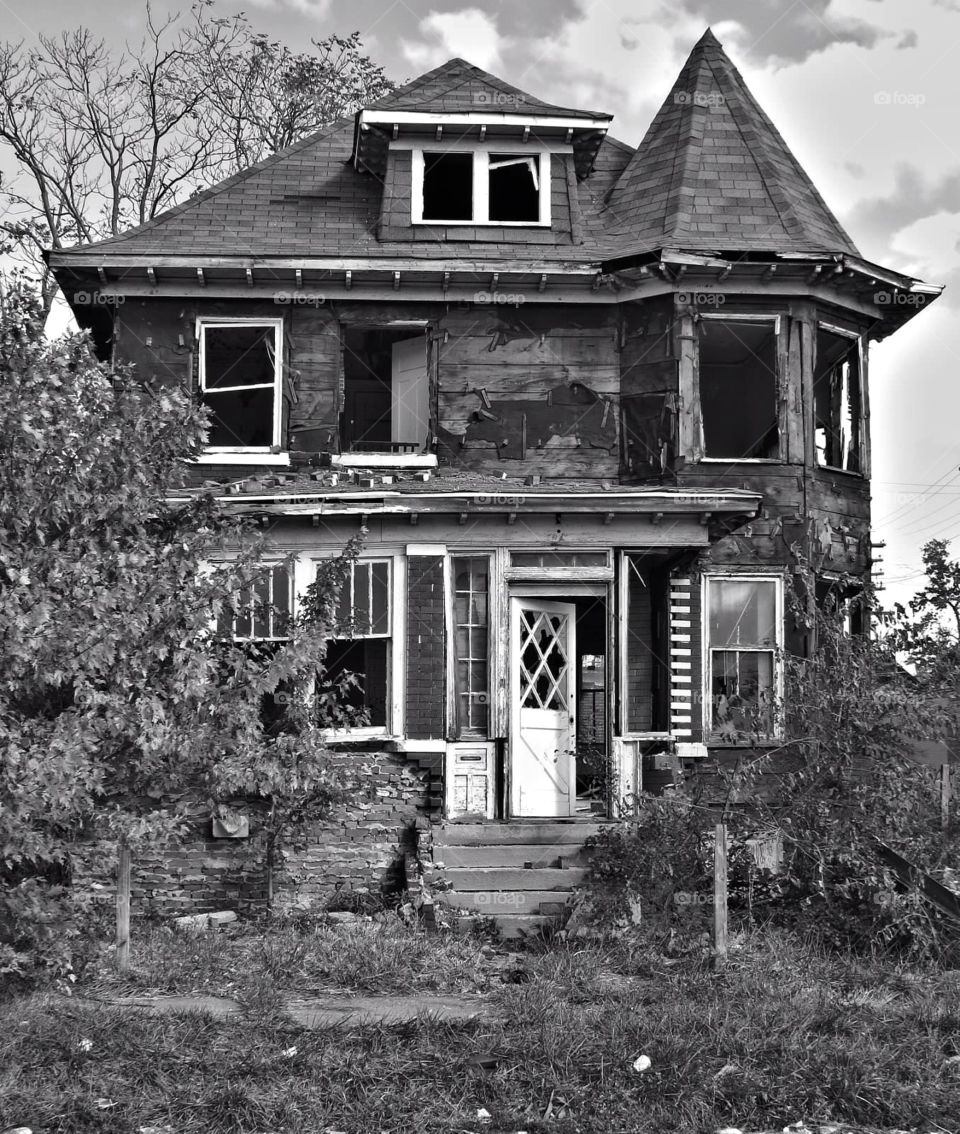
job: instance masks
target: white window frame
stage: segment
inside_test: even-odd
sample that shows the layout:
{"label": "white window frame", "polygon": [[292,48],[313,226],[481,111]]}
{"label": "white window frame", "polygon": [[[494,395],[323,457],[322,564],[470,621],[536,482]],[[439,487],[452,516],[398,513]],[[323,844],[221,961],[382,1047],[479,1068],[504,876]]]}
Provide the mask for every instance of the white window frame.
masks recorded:
{"label": "white window frame", "polygon": [[[495,682],[493,660],[497,642],[497,632],[493,620],[495,576],[495,559],[490,552],[466,549],[452,551],[446,556],[445,569],[445,580],[448,610],[447,615],[447,638],[448,642],[446,671],[449,693],[448,702],[449,735],[453,736],[454,725],[459,724],[459,739],[466,743],[489,739],[493,731]],[[464,728],[456,698],[457,683],[456,668],[459,659],[456,642],[456,632],[459,625],[456,620],[456,601],[457,597],[455,561],[460,559],[484,559],[487,564],[487,623],[486,627],[487,647],[487,726],[484,732]]]}
{"label": "white window frame", "polygon": [[771,647],[733,647],[736,652],[773,653],[773,684],[776,701],[773,732],[758,739],[760,745],[778,743],[783,738],[783,719],[779,707],[782,702],[784,683],[782,655],[784,636],[784,576],[779,573],[712,572],[703,576],[701,594],[701,640],[703,677],[702,696],[702,718],[703,736],[706,744],[744,747],[756,742],[733,742],[716,739],[713,717],[712,687],[713,683],[713,648],[710,638],[710,586],[712,582],[736,582],[775,583],[775,644]]}
{"label": "white window frame", "polygon": [[[776,366],[775,380],[776,384],[776,406],[779,454],[774,457],[709,457],[705,455],[700,458],[700,463],[734,464],[777,464],[783,462],[784,430],[781,409],[781,386],[785,376],[781,372],[781,314],[740,314],[733,312],[700,314],[700,321],[774,323]],[[700,341],[698,332],[696,337],[697,349],[697,396],[700,407],[700,419],[699,423],[701,452],[705,454],[706,449],[700,383]]]}
{"label": "white window frame", "polygon": [[[529,144],[493,141],[485,148],[467,145],[446,146],[426,144],[412,149],[412,181],[411,204],[413,224],[455,227],[549,227],[551,223],[551,157],[549,149]],[[539,219],[535,221],[505,221],[489,219],[489,159],[494,152],[539,158]],[[473,219],[425,219],[423,215],[424,157],[425,153],[467,153],[473,155],[473,180],[472,185]]]}
{"label": "white window frame", "polygon": [[814,372],[810,380],[813,393],[813,421],[809,424],[813,434],[814,458],[814,467],[847,475],[863,478],[867,475],[864,469],[866,454],[865,431],[866,427],[865,374],[865,357],[864,336],[855,331],[818,319],[816,326],[817,332],[823,330],[857,342],[859,418],[858,454],[860,470],[845,469],[839,466],[819,463],[816,445],[816,410],[815,381],[818,358],[815,353],[814,362]]}
{"label": "white window frame", "polygon": [[[388,595],[388,633],[362,636],[388,641],[386,696],[386,724],[323,729],[321,734],[332,741],[338,740],[345,741],[371,739],[398,739],[402,737],[404,725],[403,715],[406,662],[405,648],[406,618],[405,594],[407,573],[405,556],[401,552],[383,549],[358,556],[357,563],[387,562],[389,566]],[[315,579],[318,566],[333,556],[313,557],[310,581]],[[331,641],[361,640],[333,637]]]}
{"label": "white window frame", "polygon": [[[272,443],[268,446],[206,446],[204,454],[198,459],[198,463],[250,463],[250,456],[255,455],[257,464],[289,464],[289,454],[281,452],[282,438],[283,385],[282,381],[284,337],[283,332],[284,321],[282,317],[266,317],[260,318],[217,316],[197,316],[196,333],[198,356],[199,389],[201,396],[207,394],[206,379],[205,342],[207,328],[272,328],[274,332],[274,358]],[[270,382],[232,387],[215,387],[209,392],[218,393],[234,392],[245,389],[271,389]]]}

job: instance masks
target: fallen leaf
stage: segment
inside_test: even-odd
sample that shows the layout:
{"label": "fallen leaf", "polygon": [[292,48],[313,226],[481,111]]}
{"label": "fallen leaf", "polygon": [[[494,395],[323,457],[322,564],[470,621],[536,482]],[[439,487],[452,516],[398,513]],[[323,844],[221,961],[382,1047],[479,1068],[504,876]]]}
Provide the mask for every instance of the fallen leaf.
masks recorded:
{"label": "fallen leaf", "polygon": [[491,1122],[492,1116],[490,1112],[482,1107],[477,1110],[476,1114],[477,1120],[483,1123]]}
{"label": "fallen leaf", "polygon": [[642,1073],[650,1069],[652,1065],[650,1058],[646,1055],[641,1055],[633,1062],[633,1068],[635,1072]]}

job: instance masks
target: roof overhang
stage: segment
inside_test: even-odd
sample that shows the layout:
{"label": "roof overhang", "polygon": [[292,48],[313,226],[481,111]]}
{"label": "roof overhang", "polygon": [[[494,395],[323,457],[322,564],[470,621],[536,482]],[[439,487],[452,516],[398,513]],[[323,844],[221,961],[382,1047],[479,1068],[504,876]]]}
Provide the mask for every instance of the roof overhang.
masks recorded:
{"label": "roof overhang", "polygon": [[804,295],[848,308],[871,323],[870,338],[880,340],[893,332],[942,294],[943,286],[931,285],[846,253],[753,251],[730,254],[693,251],[676,248],[664,248],[605,259],[600,265],[604,276],[612,279],[620,301],[638,300],[671,292],[687,296],[690,307],[718,307],[718,298],[754,295],[793,297]]}
{"label": "roof overhang", "polygon": [[583,179],[591,171],[596,154],[612,120],[612,115],[589,116],[526,112],[500,107],[491,102],[490,108],[468,112],[433,112],[405,110],[362,110],[357,113],[354,140],[354,164],[358,170],[382,177],[385,172],[389,142],[403,137],[440,139],[453,137],[458,141],[482,142],[497,139],[515,139],[530,143],[561,140],[572,146],[577,177]]}

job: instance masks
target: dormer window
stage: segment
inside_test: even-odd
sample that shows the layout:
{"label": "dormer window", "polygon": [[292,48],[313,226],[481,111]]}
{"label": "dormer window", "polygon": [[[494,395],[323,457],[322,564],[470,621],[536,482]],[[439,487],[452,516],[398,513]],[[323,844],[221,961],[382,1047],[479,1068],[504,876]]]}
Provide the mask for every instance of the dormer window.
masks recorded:
{"label": "dormer window", "polygon": [[419,149],[413,151],[413,172],[412,223],[436,224],[509,225],[546,226],[550,224],[550,154],[542,151],[532,152],[526,147],[501,151],[485,150]]}

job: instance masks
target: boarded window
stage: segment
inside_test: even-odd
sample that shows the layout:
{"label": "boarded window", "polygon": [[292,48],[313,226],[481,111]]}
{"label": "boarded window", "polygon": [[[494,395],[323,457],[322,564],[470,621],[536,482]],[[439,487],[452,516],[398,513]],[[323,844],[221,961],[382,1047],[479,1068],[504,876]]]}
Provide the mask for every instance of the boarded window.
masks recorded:
{"label": "boarded window", "polygon": [[779,453],[777,356],[776,324],[772,321],[755,321],[705,318],[699,323],[699,380],[705,456],[714,459],[776,458]]}
{"label": "boarded window", "polygon": [[459,735],[485,736],[488,730],[489,712],[489,564],[487,557],[454,558],[455,681]]}
{"label": "boarded window", "polygon": [[424,451],[429,439],[429,382],[426,357],[426,337],[422,331],[411,333],[411,328],[347,328],[343,332],[344,358],[344,401],[341,422],[341,434],[344,451],[362,451],[416,453]]}
{"label": "boarded window", "polygon": [[504,154],[490,153],[488,165],[488,220],[493,221],[521,223],[540,221],[540,170],[539,157],[534,155]]}
{"label": "boarded window", "polygon": [[346,708],[364,713],[366,726],[387,728],[392,625],[390,591],[391,569],[390,560],[363,560],[352,564],[341,590],[336,614],[337,636],[328,643],[325,669],[327,682],[336,682],[345,674],[353,675],[355,682],[345,690],[342,702]]}
{"label": "boarded window", "polygon": [[200,387],[202,403],[212,412],[208,443],[209,447],[226,449],[243,448],[268,449],[278,443],[279,324],[244,324],[203,322],[200,327]]}
{"label": "boarded window", "polygon": [[707,631],[709,655],[709,684],[710,722],[712,735],[732,740],[741,734],[773,735],[775,728],[775,704],[777,681],[777,649],[779,642],[778,579],[709,578]]}
{"label": "boarded window", "polygon": [[817,348],[814,381],[815,439],[818,464],[854,472],[862,472],[861,453],[861,388],[859,343],[857,339],[820,327],[817,336]]}
{"label": "boarded window", "polygon": [[441,221],[470,221],[474,216],[473,193],[473,164],[474,158],[472,153],[438,152],[431,153],[423,153],[424,172],[423,177],[423,219]]}

